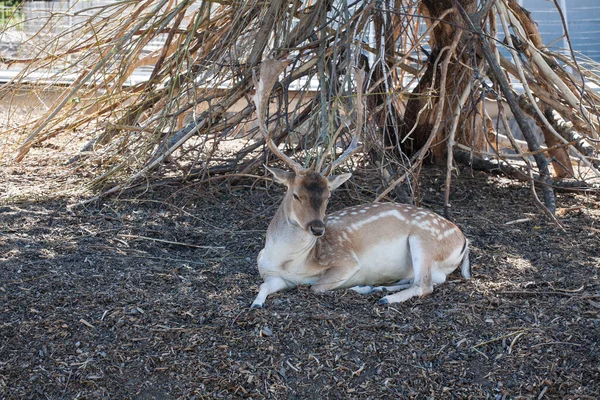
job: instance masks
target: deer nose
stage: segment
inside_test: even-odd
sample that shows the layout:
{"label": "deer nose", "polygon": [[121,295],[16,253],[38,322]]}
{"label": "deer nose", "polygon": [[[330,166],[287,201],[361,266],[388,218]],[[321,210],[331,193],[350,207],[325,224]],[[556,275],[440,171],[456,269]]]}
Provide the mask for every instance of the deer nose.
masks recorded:
{"label": "deer nose", "polygon": [[323,236],[325,231],[325,227],[323,222],[320,220],[312,220],[308,225],[309,230],[314,236],[319,237]]}

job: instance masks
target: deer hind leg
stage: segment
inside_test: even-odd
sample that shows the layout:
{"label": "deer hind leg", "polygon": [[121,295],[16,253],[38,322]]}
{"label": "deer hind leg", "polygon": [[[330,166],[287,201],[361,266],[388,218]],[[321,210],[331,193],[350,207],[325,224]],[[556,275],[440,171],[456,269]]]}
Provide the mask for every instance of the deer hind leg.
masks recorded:
{"label": "deer hind leg", "polygon": [[[461,262],[461,275],[466,279],[470,279],[472,275],[471,267],[470,262],[469,255],[469,251],[468,247],[465,250],[462,261]],[[469,245],[467,243],[466,246],[468,246]]]}
{"label": "deer hind leg", "polygon": [[[371,293],[384,292],[396,292],[402,290],[408,289],[414,285],[413,280],[406,280],[398,282],[396,285],[390,286],[381,286],[371,287]],[[431,274],[431,281],[433,286],[436,286],[445,282],[446,280],[446,276],[443,272],[438,270],[432,269]],[[429,292],[426,291],[419,295],[423,296],[432,292]]]}
{"label": "deer hind leg", "polygon": [[408,240],[414,276],[413,282],[411,286],[394,294],[388,295],[379,300],[379,304],[383,304],[403,302],[413,297],[429,295],[433,290],[433,283],[442,283],[445,279],[445,274],[442,282],[438,282],[441,278],[437,270],[432,275],[432,259],[425,251],[421,241],[418,237],[411,237]]}
{"label": "deer hind leg", "polygon": [[311,287],[311,291],[315,293],[322,293],[343,287],[344,283],[348,281],[358,270],[360,266],[356,265],[347,268],[339,267],[333,267],[327,270]]}
{"label": "deer hind leg", "polygon": [[352,287],[351,290],[361,294],[369,294],[383,292],[394,292],[405,289],[410,288],[413,284],[413,279],[406,279],[397,282],[393,285],[389,286],[370,286],[364,285]]}
{"label": "deer hind leg", "polygon": [[263,283],[260,286],[259,292],[257,296],[251,306],[251,309],[262,308],[264,307],[264,303],[268,295],[286,289],[290,289],[296,286],[290,284],[278,276],[266,276]]}

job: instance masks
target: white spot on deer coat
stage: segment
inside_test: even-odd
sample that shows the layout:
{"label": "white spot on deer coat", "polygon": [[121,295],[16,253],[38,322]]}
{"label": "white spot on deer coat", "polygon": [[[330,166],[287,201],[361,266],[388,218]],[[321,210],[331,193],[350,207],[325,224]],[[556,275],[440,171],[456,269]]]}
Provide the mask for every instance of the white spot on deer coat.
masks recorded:
{"label": "white spot on deer coat", "polygon": [[395,217],[400,220],[404,222],[405,218],[398,210],[388,210],[390,211],[385,211],[356,222],[352,224],[348,227],[350,231],[354,231],[358,230],[364,226],[371,223],[383,218],[390,217]]}

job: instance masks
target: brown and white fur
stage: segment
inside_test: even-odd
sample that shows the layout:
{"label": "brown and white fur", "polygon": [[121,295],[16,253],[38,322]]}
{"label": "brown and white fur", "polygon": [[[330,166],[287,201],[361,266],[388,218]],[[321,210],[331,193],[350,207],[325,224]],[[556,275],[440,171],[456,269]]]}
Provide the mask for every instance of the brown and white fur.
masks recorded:
{"label": "brown and white fur", "polygon": [[258,256],[258,268],[263,281],[251,308],[262,308],[268,295],[284,289],[290,289],[302,284],[311,285],[311,290],[316,293],[345,288],[352,288],[361,294],[385,290],[392,292],[381,299],[380,304],[402,302],[416,296],[423,296],[432,292],[433,286],[445,282],[447,276],[460,265],[463,278],[470,278],[471,274],[468,252],[468,242],[458,227],[451,222],[428,210],[408,205],[389,203],[376,203],[347,208],[325,217],[325,211],[331,192],[347,180],[351,174],[325,177],[315,171],[306,171],[301,174],[275,169],[269,169],[277,181],[287,186],[287,191],[281,204],[267,230],[265,247]]}

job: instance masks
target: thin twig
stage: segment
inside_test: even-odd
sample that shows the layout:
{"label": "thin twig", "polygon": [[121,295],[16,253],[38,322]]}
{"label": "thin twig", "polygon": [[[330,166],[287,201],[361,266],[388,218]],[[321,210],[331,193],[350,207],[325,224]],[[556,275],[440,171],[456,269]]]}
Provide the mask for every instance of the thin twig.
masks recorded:
{"label": "thin twig", "polygon": [[504,335],[491,339],[487,341],[481,342],[477,344],[472,346],[471,349],[475,349],[482,346],[499,341],[506,338],[516,335],[522,334],[528,331],[528,329],[525,329],[513,332],[512,332],[508,334]]}
{"label": "thin twig", "polygon": [[222,250],[226,248],[223,246],[204,246],[191,244],[182,242],[178,242],[161,239],[129,234],[122,234],[118,233],[117,236],[125,238],[132,239],[147,240],[157,242],[168,244],[197,248],[203,249],[218,250]]}

